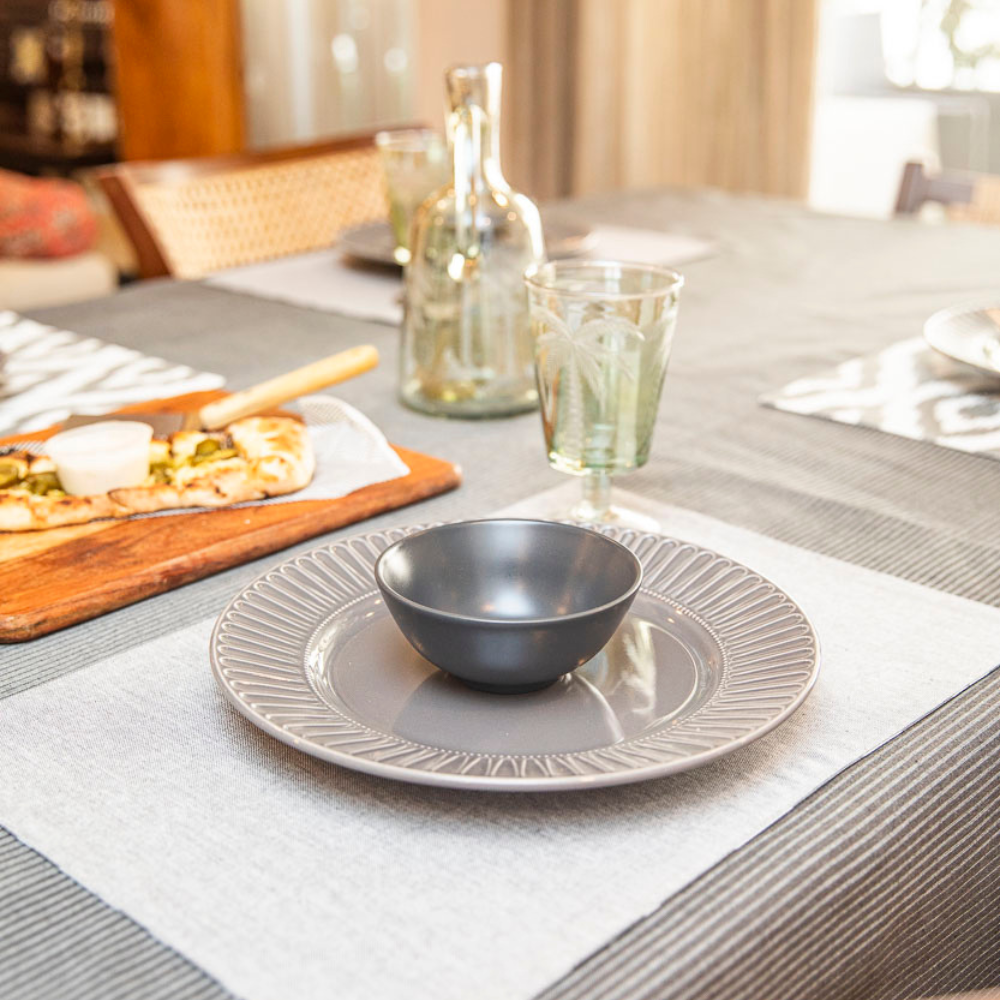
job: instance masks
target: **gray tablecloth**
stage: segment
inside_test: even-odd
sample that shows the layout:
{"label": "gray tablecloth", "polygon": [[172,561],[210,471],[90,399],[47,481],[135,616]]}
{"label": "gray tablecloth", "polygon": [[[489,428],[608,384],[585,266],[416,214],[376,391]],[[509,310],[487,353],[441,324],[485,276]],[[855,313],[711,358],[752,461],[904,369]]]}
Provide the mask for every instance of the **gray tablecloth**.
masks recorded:
{"label": "gray tablecloth", "polygon": [[[979,601],[1000,604],[1000,475],[994,463],[868,430],[840,427],[760,408],[756,396],[797,377],[914,334],[932,310],[990,291],[1000,259],[1000,232],[970,227],[941,229],[908,222],[885,224],[811,215],[792,205],[720,196],[666,193],[622,196],[570,206],[578,216],[648,226],[653,222],[720,241],[719,256],[691,264],[653,461],[623,483],[636,493],[691,508],[798,545]],[[1000,982],[1000,930],[995,905],[1000,818],[995,791],[1000,762],[996,706],[1000,679],[994,674],[833,780],[799,808],[599,952],[549,992],[552,997],[782,996],[901,997]],[[560,481],[544,464],[536,416],[478,424],[440,422],[405,411],[394,401],[396,330],[193,285],[163,283],[127,290],[114,299],[44,311],[37,318],[229,376],[234,388],[350,344],[371,341],[384,353],[381,370],[340,390],[398,442],[459,461],[467,478],[462,489],[422,505],[420,519],[481,515]],[[22,844],[0,840],[0,996],[218,996],[226,993],[194,966],[75,884]],[[262,569],[254,563],[25,646],[0,650],[0,697],[13,694],[204,617]],[[391,513],[373,525],[401,520]]]}

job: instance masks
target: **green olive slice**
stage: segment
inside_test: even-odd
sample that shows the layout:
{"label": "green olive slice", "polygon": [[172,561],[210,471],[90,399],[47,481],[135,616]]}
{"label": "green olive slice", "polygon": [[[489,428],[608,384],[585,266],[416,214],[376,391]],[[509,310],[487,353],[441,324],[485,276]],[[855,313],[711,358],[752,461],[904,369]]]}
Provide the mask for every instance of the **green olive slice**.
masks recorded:
{"label": "green olive slice", "polygon": [[150,473],[156,483],[169,483],[170,473],[172,466],[170,462],[157,462],[150,465]]}
{"label": "green olive slice", "polygon": [[234,449],[224,449],[218,448],[207,453],[199,454],[196,453],[191,460],[191,465],[198,465],[210,462],[220,461],[237,456],[238,452]]}
{"label": "green olive slice", "polygon": [[43,473],[29,474],[24,480],[26,488],[32,493],[38,495],[46,495],[50,490],[61,489],[61,485],[56,472],[41,472]]}

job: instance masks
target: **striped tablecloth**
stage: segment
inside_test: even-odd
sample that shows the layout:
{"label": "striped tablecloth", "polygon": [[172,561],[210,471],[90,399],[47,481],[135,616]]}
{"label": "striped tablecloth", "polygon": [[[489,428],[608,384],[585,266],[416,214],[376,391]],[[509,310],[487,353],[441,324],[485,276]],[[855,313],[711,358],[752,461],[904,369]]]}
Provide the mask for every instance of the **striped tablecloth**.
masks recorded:
{"label": "striped tablecloth", "polygon": [[[586,217],[644,226],[654,220],[717,238],[726,251],[691,266],[653,461],[624,485],[646,498],[688,508],[781,541],[993,607],[1000,606],[1000,479],[994,462],[873,431],[808,420],[758,407],[756,396],[791,379],[913,335],[927,314],[956,300],[988,292],[1000,252],[1000,233],[970,227],[942,229],[812,216],[790,205],[712,195],[641,195],[579,204]],[[1000,930],[995,905],[1000,857],[998,674],[993,671],[831,779],[782,818],[653,908],[545,989],[546,997],[907,997],[1000,983]],[[453,493],[370,524],[481,515],[560,482],[543,464],[536,416],[473,424],[436,421],[401,409],[394,399],[395,330],[198,286],[163,284],[130,290],[111,301],[46,311],[39,319],[119,343],[227,375],[234,387],[355,342],[371,340],[384,352],[383,368],[342,391],[397,442],[461,462],[467,485]],[[230,988],[111,903],[83,888],[92,875],[84,866],[65,871],[9,835],[0,842],[0,995],[7,997],[207,997],[232,995]],[[79,683],[101,663],[195,626],[276,558],[268,558],[25,646],[0,650],[0,700],[43,696],[50,681],[79,670]],[[121,830],[123,850],[142,851],[125,825]],[[587,812],[577,805],[576,820],[585,836]],[[430,935],[427,948],[457,948]],[[0,786],[0,824],[9,805]]]}

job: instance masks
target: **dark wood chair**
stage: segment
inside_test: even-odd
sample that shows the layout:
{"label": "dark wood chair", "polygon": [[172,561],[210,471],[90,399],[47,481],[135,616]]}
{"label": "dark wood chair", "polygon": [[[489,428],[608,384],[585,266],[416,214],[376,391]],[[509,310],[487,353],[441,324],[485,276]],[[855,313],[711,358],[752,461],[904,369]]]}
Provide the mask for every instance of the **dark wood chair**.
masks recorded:
{"label": "dark wood chair", "polygon": [[896,214],[911,215],[916,213],[929,201],[943,205],[949,218],[956,221],[966,221],[1000,225],[1000,175],[950,172],[933,175],[928,174],[923,164],[918,162],[910,162],[905,165],[896,205]]}
{"label": "dark wood chair", "polygon": [[373,132],[318,144],[215,157],[155,162],[127,162],[101,169],[96,176],[136,251],[140,277],[168,276],[195,279],[218,270],[328,246],[339,230],[388,215],[386,197]]}

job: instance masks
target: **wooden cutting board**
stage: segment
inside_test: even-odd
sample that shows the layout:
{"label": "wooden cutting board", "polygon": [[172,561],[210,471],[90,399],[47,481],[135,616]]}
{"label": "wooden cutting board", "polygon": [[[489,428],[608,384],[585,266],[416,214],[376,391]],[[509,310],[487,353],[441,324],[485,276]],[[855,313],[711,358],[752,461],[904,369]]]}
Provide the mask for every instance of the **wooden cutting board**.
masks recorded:
{"label": "wooden cutting board", "polygon": [[[366,487],[339,499],[301,501],[152,518],[99,522],[33,532],[0,533],[0,572],[5,583],[0,587],[0,644],[25,641],[72,625],[338,528],[456,488],[462,479],[458,467],[446,461],[393,446],[412,471],[406,477]],[[142,411],[176,412],[197,407],[224,394],[216,391],[190,394],[123,408],[117,412]],[[14,441],[43,440],[59,429],[55,427],[43,431],[0,439],[0,446]]]}

